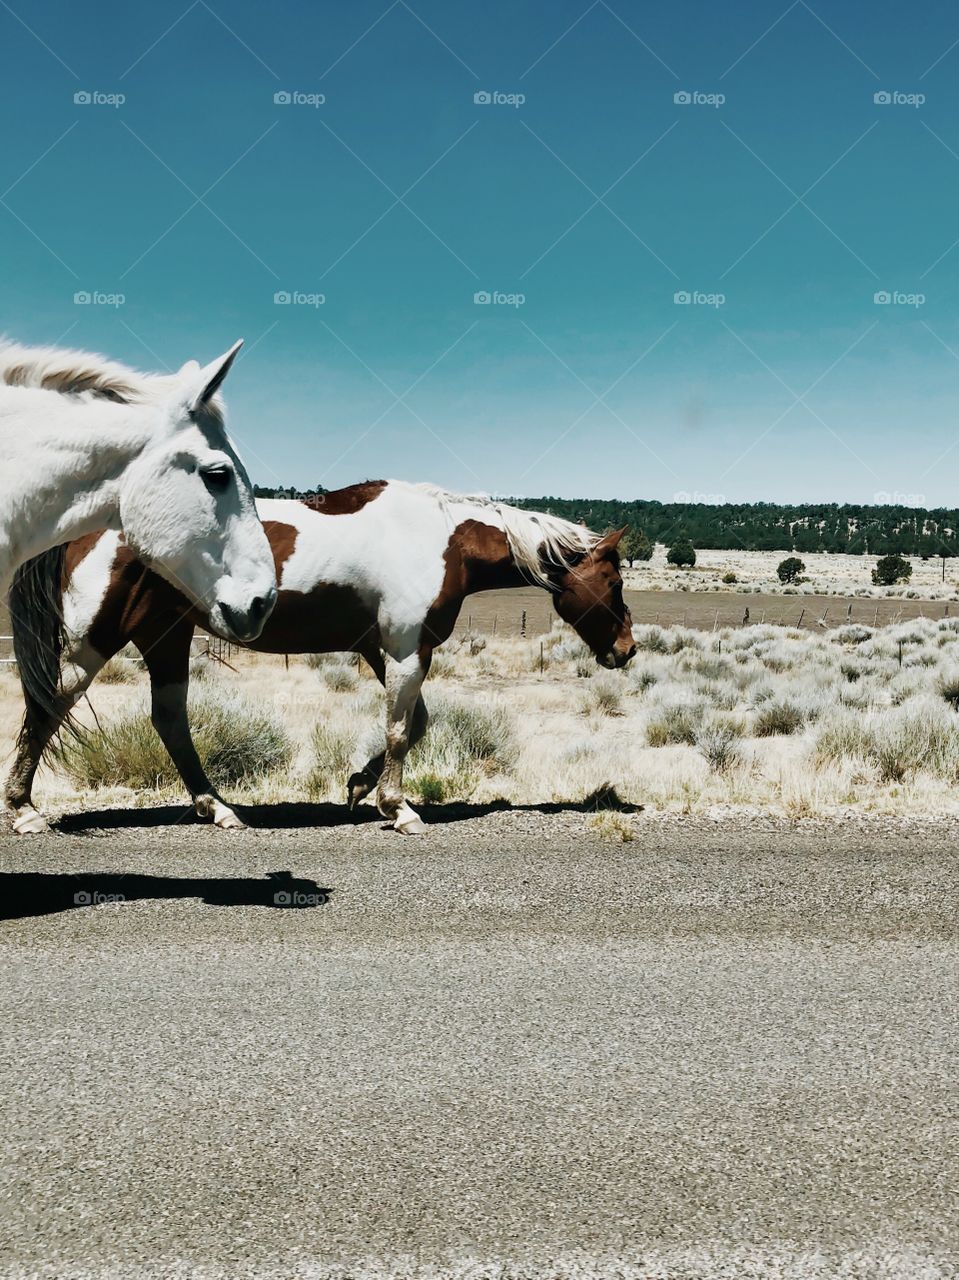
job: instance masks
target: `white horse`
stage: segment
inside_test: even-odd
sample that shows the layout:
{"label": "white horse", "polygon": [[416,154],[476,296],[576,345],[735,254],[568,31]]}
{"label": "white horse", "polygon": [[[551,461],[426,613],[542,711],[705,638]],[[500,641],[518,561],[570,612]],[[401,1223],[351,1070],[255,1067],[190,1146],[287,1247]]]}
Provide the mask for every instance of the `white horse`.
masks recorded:
{"label": "white horse", "polygon": [[174,375],[145,375],[92,354],[0,342],[0,600],[18,573],[17,607],[22,625],[17,655],[27,698],[49,711],[56,696],[63,639],[60,599],[64,543],[97,529],[120,529],[142,559],[209,614],[211,628],[228,638],[246,642],[258,637],[276,599],[276,577],[271,550],[258,517],[248,476],[226,433],[218,393],[241,343],[203,368],[193,360]]}

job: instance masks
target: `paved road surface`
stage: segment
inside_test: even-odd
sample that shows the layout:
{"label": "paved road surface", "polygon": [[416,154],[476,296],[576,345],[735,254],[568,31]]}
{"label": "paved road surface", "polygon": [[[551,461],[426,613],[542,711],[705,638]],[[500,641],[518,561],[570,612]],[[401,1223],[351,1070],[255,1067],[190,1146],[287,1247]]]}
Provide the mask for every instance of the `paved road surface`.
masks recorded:
{"label": "paved road surface", "polygon": [[580,813],[466,815],[416,842],[380,831],[378,823],[226,836],[202,828],[81,830],[28,842],[0,835],[0,1003],[4,1171],[0,1185],[0,1275],[139,1280],[143,1277],[564,1276],[929,1279],[955,1275],[959,1252],[959,1102],[956,1097],[958,976],[956,844],[947,828],[668,825],[637,816],[638,839],[621,847],[597,842]]}

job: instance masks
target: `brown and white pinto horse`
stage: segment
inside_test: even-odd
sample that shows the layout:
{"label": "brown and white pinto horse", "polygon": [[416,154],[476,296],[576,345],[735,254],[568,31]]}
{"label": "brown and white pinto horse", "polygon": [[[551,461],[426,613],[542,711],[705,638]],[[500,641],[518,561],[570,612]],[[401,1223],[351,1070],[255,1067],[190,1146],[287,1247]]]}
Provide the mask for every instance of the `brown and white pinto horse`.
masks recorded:
{"label": "brown and white pinto horse", "polygon": [[[421,832],[424,825],[403,798],[402,772],[406,752],[426,731],[428,716],[420,690],[435,648],[451,636],[464,598],[481,590],[537,584],[551,592],[558,615],[572,625],[603,666],[622,667],[635,653],[629,612],[623,599],[616,531],[604,537],[553,516],[528,512],[485,498],[454,495],[430,486],[394,481],[372,481],[329,493],[312,503],[268,500],[257,503],[275,559],[279,593],[274,613],[250,649],[276,654],[352,651],[364,655],[386,691],[386,749],[350,778],[347,791],[351,808],[376,788],[379,811],[402,833]],[[151,679],[153,721],[200,813],[226,828],[244,825],[212,788],[193,745],[187,718],[187,691],[193,626],[207,627],[207,617],[169,584],[137,561],[116,532],[92,534],[68,546],[63,607],[70,641],[62,681],[62,715],[66,715],[107,660],[130,642],[141,651]],[[15,760],[5,794],[20,832],[42,831],[46,825],[31,803],[32,782],[43,751],[61,723],[29,707]]]}

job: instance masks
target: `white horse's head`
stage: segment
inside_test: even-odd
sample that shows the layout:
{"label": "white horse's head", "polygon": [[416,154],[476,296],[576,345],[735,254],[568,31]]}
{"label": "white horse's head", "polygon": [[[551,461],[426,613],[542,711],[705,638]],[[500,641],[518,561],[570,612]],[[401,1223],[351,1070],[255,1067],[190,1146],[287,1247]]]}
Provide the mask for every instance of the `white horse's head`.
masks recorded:
{"label": "white horse's head", "polygon": [[190,361],[166,384],[157,408],[159,419],[153,441],[125,468],[120,482],[119,515],[126,540],[138,556],[205,610],[214,629],[230,640],[251,641],[259,635],[276,601],[276,574],[270,546],[256,512],[252,489],[245,468],[226,433],[216,395],[242,343],[238,344],[205,367]]}

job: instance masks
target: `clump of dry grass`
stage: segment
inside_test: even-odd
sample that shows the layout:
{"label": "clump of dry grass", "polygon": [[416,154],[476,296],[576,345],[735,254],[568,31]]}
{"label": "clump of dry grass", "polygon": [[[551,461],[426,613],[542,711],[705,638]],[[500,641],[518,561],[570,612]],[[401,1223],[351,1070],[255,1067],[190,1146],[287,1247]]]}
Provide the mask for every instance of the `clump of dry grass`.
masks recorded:
{"label": "clump of dry grass", "polygon": [[786,700],[770,700],[762,705],[754,718],[753,729],[756,737],[784,736],[793,734],[801,730],[805,722],[805,717],[800,707]]}
{"label": "clump of dry grass", "polygon": [[136,682],[138,671],[135,663],[122,654],[117,654],[109,659],[100,670],[98,674],[98,679],[107,684],[132,684]]}
{"label": "clump of dry grass", "polygon": [[587,828],[604,841],[619,844],[631,842],[635,839],[636,832],[633,820],[629,815],[610,810],[604,810],[591,815],[587,820]]}
{"label": "clump of dry grass", "polygon": [[675,704],[664,708],[646,723],[646,734],[648,745],[652,747],[660,747],[680,744],[695,745],[699,718],[694,708],[688,705]]}
{"label": "clump of dry grass", "polygon": [[623,694],[623,681],[615,677],[594,678],[581,700],[582,712],[587,715],[593,713],[608,716],[618,716],[622,714]]}
{"label": "clump of dry grass", "polygon": [[307,791],[312,799],[320,799],[326,796],[332,787],[344,787],[358,744],[358,737],[354,722],[340,725],[324,719],[314,727],[310,739],[313,762],[305,781]]}
{"label": "clump of dry grass", "polygon": [[441,697],[430,699],[430,726],[425,738],[411,750],[407,758],[405,777],[408,794],[426,803],[440,803],[447,800],[469,798],[482,775],[508,772],[517,760],[517,747],[512,719],[505,707],[496,702],[474,703]]}
{"label": "clump of dry grass", "polygon": [[[280,719],[268,708],[245,697],[237,690],[196,691],[189,700],[190,727],[198,753],[214,786],[226,786],[259,779],[290,764],[293,746]],[[146,707],[139,701],[95,729],[65,741],[60,755],[68,776],[84,787],[120,786],[139,789],[156,789],[177,784],[179,780],[172,762],[154,730]]]}

